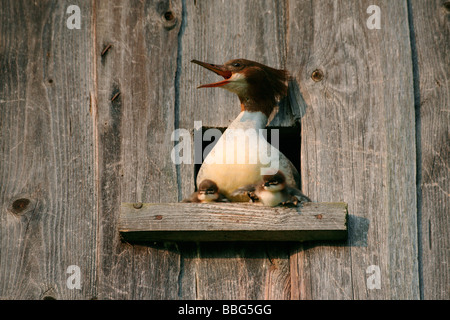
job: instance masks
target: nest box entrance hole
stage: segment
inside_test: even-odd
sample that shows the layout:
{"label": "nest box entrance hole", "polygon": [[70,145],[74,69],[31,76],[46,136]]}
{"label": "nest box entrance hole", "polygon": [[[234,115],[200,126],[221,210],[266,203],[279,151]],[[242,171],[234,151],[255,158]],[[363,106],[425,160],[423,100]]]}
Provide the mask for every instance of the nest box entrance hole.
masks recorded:
{"label": "nest box entrance hole", "polygon": [[[272,129],[278,130],[279,138],[279,151],[285,155],[290,160],[300,174],[301,166],[300,160],[301,150],[301,132],[300,125],[299,124],[289,127],[267,127],[267,140],[270,144],[272,141]],[[218,139],[211,141],[203,141],[203,138],[200,143],[202,143],[201,150],[203,156],[195,154],[195,159],[202,159],[202,163],[207,154],[203,154],[207,146],[210,151],[215,144],[216,144]],[[224,127],[212,127],[202,126],[200,129],[202,138],[206,130],[211,129],[219,129],[222,133],[228,128]],[[194,166],[194,177],[195,189],[197,192],[197,184],[196,182],[198,173],[202,164],[197,162]],[[194,148],[194,153],[198,150],[201,148]]]}

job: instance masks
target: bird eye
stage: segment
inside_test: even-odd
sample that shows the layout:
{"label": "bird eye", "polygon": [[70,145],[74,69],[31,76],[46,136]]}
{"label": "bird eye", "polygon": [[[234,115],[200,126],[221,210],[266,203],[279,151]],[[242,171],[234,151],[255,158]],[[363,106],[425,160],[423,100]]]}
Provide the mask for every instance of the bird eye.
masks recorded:
{"label": "bird eye", "polygon": [[241,64],[238,62],[236,62],[231,65],[234,67],[241,67]]}

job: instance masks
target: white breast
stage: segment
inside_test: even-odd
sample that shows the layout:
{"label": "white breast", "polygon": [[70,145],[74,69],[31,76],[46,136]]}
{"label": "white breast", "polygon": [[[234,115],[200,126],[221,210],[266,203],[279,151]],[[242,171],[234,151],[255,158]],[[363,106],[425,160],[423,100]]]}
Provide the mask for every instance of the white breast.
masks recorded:
{"label": "white breast", "polygon": [[[203,179],[210,179],[218,185],[220,191],[228,197],[234,190],[247,185],[257,183],[261,178],[261,168],[267,168],[271,166],[275,166],[285,174],[288,183],[295,183],[292,170],[293,167],[283,154],[269,144],[260,134],[259,130],[265,128],[267,122],[267,118],[262,112],[253,112],[243,111],[239,115],[230,125],[205,159],[197,177],[197,186]],[[230,199],[234,201],[248,201],[248,198],[239,197]],[[259,151],[267,151],[270,157],[260,157]],[[280,160],[278,163],[274,163],[274,159]]]}
{"label": "white breast", "polygon": [[282,192],[281,192],[262,191],[257,193],[257,195],[259,199],[264,205],[269,206],[276,206],[282,202],[286,201],[285,197],[283,196]]}
{"label": "white breast", "polygon": [[198,195],[198,199],[202,202],[213,202],[217,200],[219,196],[216,192],[215,194],[200,194]]}

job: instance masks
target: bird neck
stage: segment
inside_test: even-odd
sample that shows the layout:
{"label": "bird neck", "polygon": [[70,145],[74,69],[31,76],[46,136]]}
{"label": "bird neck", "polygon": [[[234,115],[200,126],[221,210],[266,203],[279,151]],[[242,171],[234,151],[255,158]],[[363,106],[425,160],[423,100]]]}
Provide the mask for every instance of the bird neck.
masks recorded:
{"label": "bird neck", "polygon": [[253,111],[243,110],[237,117],[228,127],[230,129],[249,129],[251,128],[256,129],[264,129],[267,124],[268,118],[263,112],[259,111]]}
{"label": "bird neck", "polygon": [[273,101],[262,99],[255,98],[253,97],[239,96],[239,97],[241,104],[241,111],[256,112],[262,112],[268,119],[275,107]]}

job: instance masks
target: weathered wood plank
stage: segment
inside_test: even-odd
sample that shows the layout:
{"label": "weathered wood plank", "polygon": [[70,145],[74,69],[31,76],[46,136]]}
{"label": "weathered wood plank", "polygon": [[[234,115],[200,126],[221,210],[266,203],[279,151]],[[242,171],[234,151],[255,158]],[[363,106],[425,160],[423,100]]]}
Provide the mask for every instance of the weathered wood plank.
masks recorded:
{"label": "weathered wood plank", "polygon": [[[69,30],[65,22],[70,15],[65,12],[72,1],[1,1],[0,22],[0,171],[0,299],[89,299],[96,296],[96,251],[97,223],[93,135],[93,123],[90,111],[90,96],[93,92],[92,13],[90,2],[78,2],[81,15],[81,29]],[[79,266],[80,288],[69,288],[66,281],[75,269],[67,269],[72,265]]]}
{"label": "weathered wood plank", "polygon": [[[68,1],[1,1],[0,24],[0,299],[80,298],[147,299],[327,299],[419,299],[419,279],[421,275],[423,299],[449,299],[449,182],[448,44],[448,6],[442,1],[333,1],[159,1],[128,1],[75,3],[81,8],[81,30],[66,29]],[[194,120],[203,121],[203,125],[224,127],[240,112],[236,96],[218,89],[195,90],[195,85],[217,79],[215,75],[188,63],[193,58],[217,63],[240,56],[276,67],[286,67],[295,75],[307,105],[306,110],[284,110],[274,124],[288,127],[306,111],[302,124],[302,174],[304,191],[316,201],[346,201],[350,207],[348,243],[312,242],[286,246],[269,242],[259,243],[223,242],[134,245],[121,242],[118,231],[121,202],[174,202],[188,195],[194,188],[193,166],[174,166],[170,158],[172,131],[177,128],[193,129]],[[376,3],[381,9],[381,30],[368,30],[366,7]],[[68,265],[78,265],[81,270],[81,290],[70,290],[66,285]],[[380,266],[382,289],[369,289],[367,267]],[[310,74],[318,68],[324,76],[313,81]]]}
{"label": "weathered wood plank", "polygon": [[[366,13],[371,1],[350,2],[344,1],[300,1],[290,2],[288,33],[288,69],[293,70],[308,107],[302,121],[302,189],[315,201],[346,201],[349,207],[349,238],[346,246],[331,246],[327,242],[301,246],[293,251],[291,264],[293,271],[292,297],[316,299],[419,299],[415,177],[415,130],[413,88],[407,7],[406,2],[392,1],[376,1],[381,10],[381,29],[368,29],[366,23],[370,15]],[[380,270],[381,289],[368,289],[366,269],[372,265],[378,266]],[[320,70],[324,77],[312,76],[314,70]]]}
{"label": "weathered wood plank", "polygon": [[[176,299],[178,292],[178,275],[180,271],[180,258],[176,248],[169,244],[156,247],[132,246],[121,242],[117,229],[121,202],[172,202],[178,200],[177,176],[175,166],[170,159],[170,152],[173,146],[171,136],[176,120],[175,81],[177,72],[178,34],[181,23],[181,1],[96,1],[96,43],[98,74],[98,171],[100,188],[99,219],[100,244],[99,253],[99,298],[120,299]],[[101,54],[110,45],[110,49]]]}
{"label": "weathered wood plank", "polygon": [[450,30],[448,25],[450,12],[449,3],[437,0],[424,2],[413,0],[411,4],[411,14],[414,36],[416,72],[416,109],[418,120],[418,161],[420,161],[419,192],[421,199],[419,203],[420,213],[420,226],[421,256],[423,283],[423,299],[450,299],[450,222],[449,218],[450,206],[450,108],[450,59],[449,54]]}
{"label": "weathered wood plank", "polygon": [[[238,97],[234,94],[225,90],[215,88],[209,89],[196,89],[198,85],[219,80],[218,76],[190,62],[193,59],[220,64],[232,59],[245,58],[263,63],[276,68],[285,68],[285,33],[283,32],[285,24],[285,4],[281,2],[251,0],[247,1],[229,1],[225,2],[218,0],[214,1],[186,1],[186,26],[181,39],[183,54],[181,58],[179,127],[190,130],[194,130],[194,121],[200,121],[204,127],[227,127],[237,116],[240,112],[240,103]],[[183,196],[189,195],[193,190],[195,184],[193,166],[181,165],[181,184]],[[281,119],[277,118],[274,124],[278,126],[292,126],[292,112],[283,110]]]}
{"label": "weathered wood plank", "polygon": [[[285,2],[271,1],[216,1],[185,1],[185,28],[181,37],[182,51],[180,68],[179,107],[179,128],[194,130],[194,121],[202,121],[203,126],[214,127],[226,127],[240,112],[239,100],[234,94],[220,89],[212,89],[196,90],[199,84],[217,80],[217,76],[191,63],[192,58],[213,63],[220,63],[239,57],[258,61],[277,68],[283,68],[285,59],[285,29],[286,6]],[[203,244],[188,248],[193,251],[183,253],[183,270],[180,280],[180,296],[186,299],[288,299],[290,295],[289,288],[289,271],[288,248],[270,244],[241,244],[225,243],[218,246]],[[194,191],[194,165],[180,165],[180,181],[181,194],[184,198]],[[267,252],[276,252],[276,258],[272,258]]]}
{"label": "weathered wood plank", "polygon": [[236,203],[222,204],[192,204],[180,203],[158,204],[143,204],[138,206],[130,203],[124,203],[121,207],[121,214],[119,222],[119,230],[124,240],[129,241],[295,241],[318,240],[339,240],[346,239],[347,233],[346,219],[347,215],[347,208],[345,203],[305,203],[302,208],[270,208],[252,204],[240,204]]}

